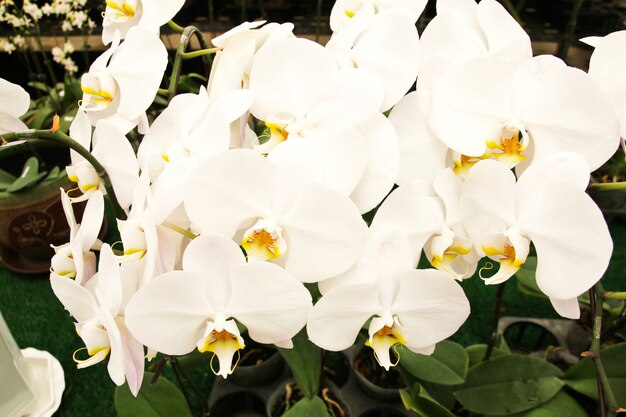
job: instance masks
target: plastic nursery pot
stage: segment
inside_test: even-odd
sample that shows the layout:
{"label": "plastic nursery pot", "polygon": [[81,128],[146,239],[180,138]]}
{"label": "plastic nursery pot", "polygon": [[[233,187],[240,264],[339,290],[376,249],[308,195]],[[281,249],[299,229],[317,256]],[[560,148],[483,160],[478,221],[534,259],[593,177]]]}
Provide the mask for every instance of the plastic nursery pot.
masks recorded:
{"label": "plastic nursery pot", "polygon": [[210,416],[215,417],[266,417],[265,412],[264,401],[256,395],[251,392],[245,391],[239,391],[227,395],[221,398],[211,407]]}
{"label": "plastic nursery pot", "polygon": [[350,361],[343,352],[326,351],[324,354],[323,367],[323,376],[331,381],[338,388],[342,388],[348,381],[351,371]]}
{"label": "plastic nursery pot", "polygon": [[[0,192],[0,255],[4,266],[15,272],[35,274],[49,271],[50,259],[54,252],[50,245],[58,245],[66,243],[69,239],[69,229],[60,199],[60,188],[69,189],[73,183],[64,175],[50,181],[43,181],[27,189],[15,193]],[[2,169],[18,177],[26,160],[34,154],[44,162],[46,170],[54,166],[64,168],[69,162],[69,154],[66,149],[55,147],[34,147],[27,143],[0,148],[0,165]]]}
{"label": "plastic nursery pot", "polygon": [[400,413],[399,411],[382,407],[380,408],[373,409],[361,414],[356,417],[405,417],[405,414]]}
{"label": "plastic nursery pot", "polygon": [[276,379],[282,372],[285,364],[284,360],[280,355],[277,350],[269,346],[260,344],[252,340],[248,339],[246,342],[246,347],[242,350],[239,362],[232,375],[228,378],[236,384],[243,387],[255,387],[267,384]]}
{"label": "plastic nursery pot", "polygon": [[353,367],[360,388],[369,396],[381,402],[395,402],[400,400],[399,389],[404,388],[405,384],[400,374],[394,366],[387,371],[379,365],[374,356],[372,349],[363,347],[356,352],[353,362]]}
{"label": "plastic nursery pot", "polygon": [[[268,417],[280,417],[300,400],[304,397],[295,380],[289,379],[280,384],[274,392],[269,397],[267,402],[266,411]],[[318,395],[324,400],[329,414],[340,417],[351,417],[352,415],[348,406],[340,395],[339,390],[331,381],[323,381]]]}

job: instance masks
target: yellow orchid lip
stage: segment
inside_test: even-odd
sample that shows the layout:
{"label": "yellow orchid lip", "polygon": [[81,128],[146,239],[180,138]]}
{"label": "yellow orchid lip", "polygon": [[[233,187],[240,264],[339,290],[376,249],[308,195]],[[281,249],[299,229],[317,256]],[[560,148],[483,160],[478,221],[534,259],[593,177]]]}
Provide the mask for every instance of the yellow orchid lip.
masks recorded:
{"label": "yellow orchid lip", "polygon": [[265,260],[272,260],[281,257],[283,254],[278,244],[279,236],[273,236],[273,234],[264,229],[254,230],[242,239],[241,245],[248,255],[248,257],[259,258]]}
{"label": "yellow orchid lip", "polygon": [[133,7],[126,3],[120,5],[115,2],[111,0],[106,0],[106,5],[111,8],[120,12],[125,16],[129,18],[133,17],[135,13],[135,9]]}

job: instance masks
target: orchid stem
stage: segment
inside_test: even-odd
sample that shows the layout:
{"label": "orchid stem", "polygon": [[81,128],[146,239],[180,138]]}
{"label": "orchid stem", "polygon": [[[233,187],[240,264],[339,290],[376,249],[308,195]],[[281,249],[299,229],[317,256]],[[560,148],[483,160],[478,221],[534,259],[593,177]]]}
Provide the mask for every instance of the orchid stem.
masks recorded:
{"label": "orchid stem", "polygon": [[174,224],[167,222],[163,222],[162,224],[163,226],[172,230],[179,233],[184,236],[191,239],[196,239],[197,235]]}
{"label": "orchid stem", "polygon": [[[200,45],[201,49],[205,50],[209,49],[199,29],[193,26],[188,26],[183,29],[176,53],[168,89],[169,93],[168,100],[171,101],[176,94],[178,85],[180,79],[182,63],[183,63],[185,51],[191,41],[191,37],[195,35]],[[206,53],[205,55],[201,55],[204,62],[206,73],[208,74],[209,70],[209,66]]]}
{"label": "orchid stem", "polygon": [[483,361],[489,360],[493,351],[495,343],[497,339],[497,330],[501,312],[502,304],[506,282],[499,285],[496,296],[496,303],[493,317],[492,326],[492,330]]}
{"label": "orchid stem", "polygon": [[171,20],[167,22],[168,26],[173,30],[177,32],[182,33],[184,29],[183,27],[177,24],[172,20]]}
{"label": "orchid stem", "polygon": [[203,56],[214,54],[218,51],[219,51],[219,48],[209,48],[205,49],[202,49],[191,52],[183,52],[182,55],[182,59],[185,60]]}
{"label": "orchid stem", "polygon": [[183,395],[190,411],[194,408],[191,400],[183,383],[182,378],[180,374],[179,366],[174,357],[170,357],[171,368],[172,368],[174,374],[179,386],[181,387],[180,391]]}
{"label": "orchid stem", "polygon": [[593,287],[589,291],[591,306],[591,310],[593,317],[593,326],[592,339],[589,351],[596,369],[598,388],[600,413],[602,416],[606,415],[606,407],[608,407],[608,416],[616,416],[615,410],[618,408],[615,397],[610,385],[609,380],[602,362],[601,357],[600,349],[603,308],[602,310],[603,299],[602,295],[604,292],[600,283],[598,283]]}
{"label": "orchid stem", "polygon": [[574,40],[575,36],[575,32],[578,20],[578,17],[584,0],[572,0],[573,4],[569,20],[568,21],[564,35],[560,44],[556,55],[563,60],[567,62],[567,58],[570,46]]}
{"label": "orchid stem", "polygon": [[67,135],[60,131],[44,130],[38,130],[32,129],[28,131],[7,133],[0,135],[0,141],[8,143],[20,140],[29,140],[42,139],[61,144],[75,151],[90,163],[95,170],[102,181],[109,197],[115,217],[120,220],[126,220],[126,213],[121,207],[118,201],[110,179],[104,167],[99,162],[87,149]]}
{"label": "orchid stem", "polygon": [[596,183],[589,185],[589,189],[594,190],[604,191],[617,190],[622,190],[626,189],[626,182],[612,182],[608,183]]}
{"label": "orchid stem", "polygon": [[605,300],[626,300],[626,292],[614,292],[608,291],[603,293],[602,294],[602,298]]}
{"label": "orchid stem", "polygon": [[194,394],[201,403],[203,412],[202,416],[207,415],[207,404],[208,402],[206,397],[201,391],[193,382],[182,364],[178,360],[175,356],[170,357],[170,362],[175,373],[177,377],[179,384],[183,387],[182,381],[180,379],[181,376],[183,381],[190,387]]}

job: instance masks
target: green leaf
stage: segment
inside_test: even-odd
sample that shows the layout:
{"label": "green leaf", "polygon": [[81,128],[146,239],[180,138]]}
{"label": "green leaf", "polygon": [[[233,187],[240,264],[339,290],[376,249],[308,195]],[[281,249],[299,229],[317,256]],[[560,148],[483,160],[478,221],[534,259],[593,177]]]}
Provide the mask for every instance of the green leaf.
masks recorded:
{"label": "green leaf", "polygon": [[[469,369],[476,365],[482,362],[485,356],[487,348],[487,344],[477,344],[466,347],[465,350],[469,357]],[[494,347],[492,351],[490,359],[494,359],[500,357],[510,354],[510,352],[505,351],[498,348]]]}
{"label": "green leaf", "polygon": [[564,416],[571,417],[589,417],[586,412],[571,396],[561,390],[558,394],[549,401],[540,406],[527,411],[511,415],[503,415],[497,417],[560,417]]}
{"label": "green leaf", "polygon": [[40,180],[47,175],[47,172],[39,172],[39,163],[36,157],[30,157],[26,162],[23,168],[21,175],[10,185],[6,189],[7,192],[12,193],[20,191],[35,184]]}
{"label": "green leaf", "polygon": [[142,387],[136,399],[131,393],[126,384],[115,388],[114,401],[118,417],[193,417],[182,393],[174,384],[161,375],[155,384],[151,386],[150,382],[154,374],[147,371],[144,375]]}
{"label": "green leaf", "polygon": [[312,398],[303,398],[299,401],[291,408],[285,413],[284,413],[282,417],[330,417],[324,402],[320,397],[316,396]]}
{"label": "green leaf", "polygon": [[66,175],[66,173],[64,169],[62,172],[58,166],[54,166],[46,176],[42,183],[48,182],[52,182],[65,175]]}
{"label": "green leaf", "polygon": [[28,86],[46,93],[50,90],[50,87],[47,86],[47,84],[40,82],[35,81],[31,81],[27,83]]}
{"label": "green leaf", "polygon": [[[608,347],[601,351],[601,359],[617,402],[621,405],[626,404],[626,343],[621,343]],[[596,373],[595,366],[591,358],[585,358],[568,370],[563,378],[564,382],[572,389],[597,401],[598,399]]]}
{"label": "green leaf", "polygon": [[431,398],[422,388],[418,382],[414,386],[413,390],[404,389],[400,390],[400,394],[403,404],[406,409],[414,412],[421,417],[456,417],[451,412]]}
{"label": "green leaf", "polygon": [[454,385],[463,383],[468,370],[469,358],[463,347],[456,343],[449,341],[443,341],[437,344],[435,351],[429,356],[415,353],[402,346],[398,347],[398,352],[400,359],[400,365],[411,374],[420,379],[426,381],[446,385]]}
{"label": "green leaf", "polygon": [[17,178],[13,175],[1,169],[0,170],[0,191],[4,190],[10,185],[14,183]]}
{"label": "green leaf", "polygon": [[537,263],[537,258],[534,256],[529,256],[524,263],[519,271],[515,275],[517,279],[518,288],[519,288],[521,292],[527,295],[546,299],[547,297],[539,288],[536,282],[536,278],[535,274]]}
{"label": "green leaf", "polygon": [[52,125],[52,117],[56,111],[52,108],[47,106],[36,109],[35,115],[33,120],[29,123],[29,127],[36,129],[49,129]]}
{"label": "green leaf", "polygon": [[317,395],[320,381],[322,365],[322,353],[320,348],[315,345],[309,340],[305,329],[303,329],[292,339],[294,348],[290,349],[276,348],[289,366],[292,372],[294,378],[307,398],[312,399]]}
{"label": "green leaf", "polygon": [[458,401],[469,411],[487,415],[508,415],[529,410],[547,402],[559,392],[564,384],[558,377],[563,374],[557,367],[542,359],[525,355],[511,354],[480,363],[469,370],[466,382],[454,394]]}

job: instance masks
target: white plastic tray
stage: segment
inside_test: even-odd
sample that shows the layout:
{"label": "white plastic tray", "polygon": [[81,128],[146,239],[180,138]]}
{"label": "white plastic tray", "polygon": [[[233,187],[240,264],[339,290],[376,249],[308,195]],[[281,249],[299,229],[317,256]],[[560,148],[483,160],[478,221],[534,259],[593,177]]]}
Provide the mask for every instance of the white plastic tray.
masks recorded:
{"label": "white plastic tray", "polygon": [[21,349],[25,361],[28,365],[32,376],[31,385],[35,395],[35,402],[29,413],[24,415],[30,417],[51,417],[60,405],[63,392],[65,388],[64,372],[58,360],[49,353],[32,348]]}

